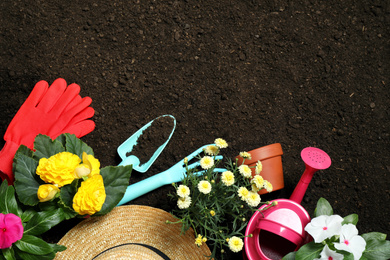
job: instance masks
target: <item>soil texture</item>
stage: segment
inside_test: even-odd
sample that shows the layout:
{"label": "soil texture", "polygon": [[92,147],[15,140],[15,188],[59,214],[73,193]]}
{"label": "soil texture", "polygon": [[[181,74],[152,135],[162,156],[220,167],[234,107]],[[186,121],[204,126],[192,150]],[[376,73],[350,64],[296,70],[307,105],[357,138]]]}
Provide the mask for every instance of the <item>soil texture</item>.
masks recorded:
{"label": "soil texture", "polygon": [[[195,150],[219,137],[224,138],[230,145],[222,154],[233,159],[238,153],[274,143],[282,143],[285,189],[262,196],[262,200],[289,198],[306,167],[299,155],[303,148],[312,146],[320,148],[329,154],[332,160],[331,168],[316,172],[301,203],[311,215],[319,198],[324,197],[332,204],[335,213],[344,216],[354,213],[359,214],[358,233],[376,231],[390,234],[390,114],[389,103],[390,5],[388,1],[373,0],[361,1],[318,0],[276,1],[245,0],[231,1],[200,0],[60,1],[26,1],[16,0],[0,2],[0,136],[4,135],[8,125],[38,80],[53,81],[61,76],[69,83],[79,83],[82,96],[91,96],[95,113],[96,129],[81,139],[93,148],[103,167],[121,163],[116,151],[118,146],[145,124],[159,116],[169,114],[177,119],[176,129],[169,143],[149,170],[144,173],[133,171],[130,181],[134,183],[167,169]],[[168,184],[129,203],[147,205],[170,211],[177,204],[166,195],[174,189]],[[48,232],[46,239],[56,241],[78,221],[72,220],[63,223],[53,231]],[[227,255],[226,259],[241,259],[240,253]],[[0,140],[0,148],[5,144],[4,140]]]}

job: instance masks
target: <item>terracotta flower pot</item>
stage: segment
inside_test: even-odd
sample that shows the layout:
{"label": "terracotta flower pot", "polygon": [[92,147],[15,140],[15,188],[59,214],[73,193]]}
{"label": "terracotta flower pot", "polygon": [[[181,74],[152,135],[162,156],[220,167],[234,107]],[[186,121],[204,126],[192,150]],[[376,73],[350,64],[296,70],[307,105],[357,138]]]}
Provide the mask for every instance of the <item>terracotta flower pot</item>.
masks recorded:
{"label": "terracotta flower pot", "polygon": [[[249,152],[251,155],[251,159],[245,159],[244,165],[245,164],[251,167],[256,165],[257,161],[261,161],[263,168],[260,174],[263,178],[271,183],[273,187],[273,191],[278,190],[284,188],[284,180],[282,164],[282,159],[281,157],[283,154],[282,148],[280,143],[275,143],[270,145],[269,145],[255,149]],[[238,165],[242,165],[243,159],[241,156],[237,156],[238,161]],[[262,189],[259,193],[261,195],[267,193],[266,189]],[[255,168],[251,168],[253,177],[255,174]]]}

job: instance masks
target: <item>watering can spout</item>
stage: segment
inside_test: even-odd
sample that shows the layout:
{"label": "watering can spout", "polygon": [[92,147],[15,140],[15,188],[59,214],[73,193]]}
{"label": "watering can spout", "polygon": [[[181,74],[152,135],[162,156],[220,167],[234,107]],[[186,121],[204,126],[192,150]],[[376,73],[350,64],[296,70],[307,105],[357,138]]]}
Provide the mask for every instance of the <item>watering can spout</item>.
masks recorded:
{"label": "watering can spout", "polygon": [[305,164],[305,170],[299,182],[291,195],[290,199],[300,204],[315,172],[321,170],[329,168],[331,164],[331,160],[328,154],[322,150],[317,148],[312,147],[308,147],[303,149],[301,153],[301,157]]}

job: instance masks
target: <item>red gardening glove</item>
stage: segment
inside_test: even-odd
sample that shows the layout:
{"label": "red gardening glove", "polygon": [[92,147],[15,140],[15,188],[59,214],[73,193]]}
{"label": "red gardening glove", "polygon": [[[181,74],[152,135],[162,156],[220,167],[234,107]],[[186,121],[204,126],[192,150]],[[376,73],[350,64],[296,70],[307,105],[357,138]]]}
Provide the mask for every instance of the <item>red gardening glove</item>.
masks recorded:
{"label": "red gardening glove", "polygon": [[63,133],[69,133],[74,134],[79,138],[94,130],[95,125],[93,121],[87,119],[93,116],[94,112],[93,108],[88,106],[93,102],[89,97],[82,98],[79,96],[80,88],[77,84],[72,84],[68,86],[64,79],[59,78],[53,82],[51,86],[45,81],[38,82],[9,125],[4,136],[5,144],[3,148],[0,152],[0,176],[3,180],[7,178],[9,185],[13,184],[14,178],[12,171],[12,164],[15,153],[21,144],[25,145],[33,150],[33,145],[36,135],[41,134],[47,135],[54,139],[59,135]]}

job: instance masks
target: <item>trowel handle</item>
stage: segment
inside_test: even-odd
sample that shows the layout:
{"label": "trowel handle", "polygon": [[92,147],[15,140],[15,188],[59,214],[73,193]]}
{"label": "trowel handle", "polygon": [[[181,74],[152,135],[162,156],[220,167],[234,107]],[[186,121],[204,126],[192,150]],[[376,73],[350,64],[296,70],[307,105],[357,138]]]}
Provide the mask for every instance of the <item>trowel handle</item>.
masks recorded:
{"label": "trowel handle", "polygon": [[164,181],[161,179],[163,175],[157,174],[141,181],[128,186],[124,195],[120,202],[119,202],[117,206],[123,205],[124,204],[143,195],[160,187],[164,185]]}
{"label": "trowel handle", "polygon": [[317,170],[312,168],[311,167],[306,165],[306,168],[298,183],[291,196],[290,199],[300,204],[304,196],[314,174]]}

